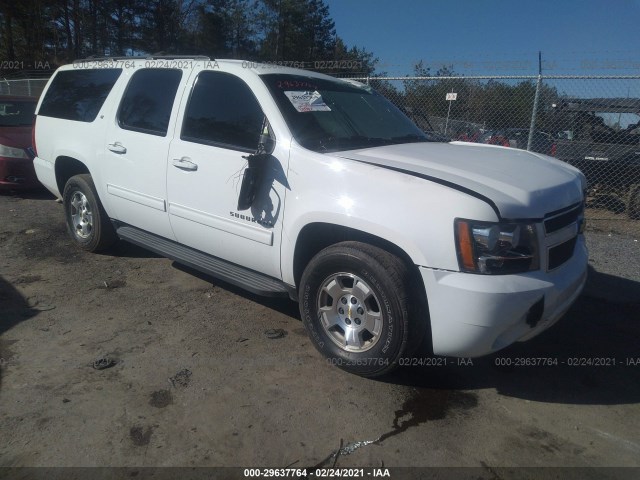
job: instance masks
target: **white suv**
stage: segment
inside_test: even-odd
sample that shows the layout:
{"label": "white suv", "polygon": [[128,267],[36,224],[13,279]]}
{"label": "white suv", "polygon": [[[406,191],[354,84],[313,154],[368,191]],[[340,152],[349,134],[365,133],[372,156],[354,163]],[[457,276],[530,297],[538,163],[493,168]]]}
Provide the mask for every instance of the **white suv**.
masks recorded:
{"label": "white suv", "polygon": [[261,295],[286,295],[299,302],[302,319],[314,346],[340,368],[365,376],[382,375],[403,361],[428,332],[435,355],[479,357],[536,335],[558,320],[581,292],[586,279],[587,253],[582,232],[585,179],[578,170],[547,156],[514,149],[456,142],[439,143],[425,134],[388,101],[366,85],[302,70],[203,58],[166,58],[85,60],[61,67],[49,81],[38,105],[34,138],[38,179],[63,201],[70,235],[80,247],[90,251],[106,249],[121,238]]}

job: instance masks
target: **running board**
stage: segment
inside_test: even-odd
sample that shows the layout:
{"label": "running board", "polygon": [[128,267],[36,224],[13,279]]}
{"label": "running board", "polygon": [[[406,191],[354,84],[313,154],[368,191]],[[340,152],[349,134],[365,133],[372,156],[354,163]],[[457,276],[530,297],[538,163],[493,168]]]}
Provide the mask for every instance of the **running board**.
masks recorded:
{"label": "running board", "polygon": [[116,230],[118,236],[122,239],[213,277],[249,291],[258,295],[271,297],[290,296],[293,289],[279,280],[204,253],[131,226],[121,226]]}

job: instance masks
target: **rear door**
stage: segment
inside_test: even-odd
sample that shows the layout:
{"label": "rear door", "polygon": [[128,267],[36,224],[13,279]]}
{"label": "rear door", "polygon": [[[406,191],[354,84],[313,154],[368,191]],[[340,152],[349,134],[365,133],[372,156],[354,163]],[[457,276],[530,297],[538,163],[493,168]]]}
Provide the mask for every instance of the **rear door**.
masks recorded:
{"label": "rear door", "polygon": [[279,157],[289,149],[276,149],[273,155],[261,160],[262,175],[256,189],[255,201],[249,209],[239,211],[238,202],[244,171],[248,164],[247,157],[256,151],[265,118],[261,105],[248,84],[238,76],[220,71],[205,70],[198,73],[189,98],[181,107],[182,124],[177,126],[168,161],[167,180],[170,221],[178,241],[196,249],[274,277],[280,277],[280,244],[286,180],[285,175],[287,158]]}
{"label": "rear door", "polygon": [[105,181],[110,209],[120,221],[168,238],[174,239],[167,212],[166,180],[167,160],[171,137],[168,133],[172,131],[175,124],[179,102],[190,71],[173,68],[141,68],[132,74],[119,103],[112,115],[105,139],[103,177]]}

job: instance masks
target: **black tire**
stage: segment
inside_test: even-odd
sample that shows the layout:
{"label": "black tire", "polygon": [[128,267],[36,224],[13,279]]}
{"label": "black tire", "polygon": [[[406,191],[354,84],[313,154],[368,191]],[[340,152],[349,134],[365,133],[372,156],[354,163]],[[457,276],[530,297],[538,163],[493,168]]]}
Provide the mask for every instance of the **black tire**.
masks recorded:
{"label": "black tire", "polygon": [[115,230],[98,197],[91,175],[87,174],[81,174],[72,177],[67,181],[63,195],[63,202],[68,232],[75,242],[77,246],[86,251],[95,252],[101,251],[109,248],[118,240]]}
{"label": "black tire", "polygon": [[636,220],[640,220],[640,184],[635,184],[630,187],[627,206],[627,211],[629,218]]}
{"label": "black tire", "polygon": [[[311,260],[303,273],[300,285],[300,309],[302,320],[312,342],[331,364],[355,374],[366,377],[373,377],[385,374],[397,367],[401,356],[412,353],[411,349],[420,342],[424,329],[417,325],[426,325],[426,319],[416,317],[414,305],[421,304],[412,298],[412,274],[406,264],[397,257],[377,247],[358,242],[343,242],[324,249]],[[347,331],[357,331],[353,338],[352,346],[348,346]],[[331,310],[321,314],[320,307]],[[370,328],[375,322],[376,328]],[[335,295],[329,294],[330,289]]]}

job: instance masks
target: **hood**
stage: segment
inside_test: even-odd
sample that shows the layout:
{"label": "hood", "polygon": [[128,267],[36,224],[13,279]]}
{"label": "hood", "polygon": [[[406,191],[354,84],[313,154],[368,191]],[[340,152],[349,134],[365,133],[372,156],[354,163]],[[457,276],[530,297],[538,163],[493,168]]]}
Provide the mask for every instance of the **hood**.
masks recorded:
{"label": "hood", "polygon": [[32,140],[31,138],[32,126],[0,126],[0,144],[3,145],[14,148],[18,148],[27,149],[31,147]]}
{"label": "hood", "polygon": [[447,143],[416,143],[395,145],[334,153],[333,156],[367,163],[421,177],[453,187],[484,199],[497,209],[502,219],[542,218],[549,213],[582,201],[585,184],[583,175],[575,168],[548,156],[511,148],[460,142]]}

